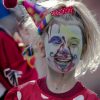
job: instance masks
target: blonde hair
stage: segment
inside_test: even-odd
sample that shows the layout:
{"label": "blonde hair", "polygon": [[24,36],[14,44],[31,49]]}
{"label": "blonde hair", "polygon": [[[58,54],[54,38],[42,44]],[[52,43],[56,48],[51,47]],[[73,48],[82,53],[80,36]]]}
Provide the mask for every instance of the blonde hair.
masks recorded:
{"label": "blonde hair", "polygon": [[[99,27],[94,17],[91,13],[89,9],[82,3],[80,2],[75,2],[75,0],[72,4],[73,7],[75,7],[75,11],[78,13],[81,18],[82,21],[84,25],[84,34],[86,38],[87,44],[85,45],[87,45],[84,52],[81,62],[81,65],[80,63],[76,71],[76,75],[80,74],[84,74],[88,69],[93,72],[93,71],[97,69],[99,62],[99,58],[100,54],[99,51],[100,53],[99,49],[100,51],[99,43],[100,37],[99,39],[100,35],[100,32]],[[80,68],[81,66],[81,70]]]}
{"label": "blonde hair", "polygon": [[[99,62],[99,54],[100,56],[99,49],[100,51],[99,47],[99,43],[100,39],[99,40],[100,34],[100,33],[98,25],[94,17],[91,13],[89,9],[81,2],[76,1],[72,0],[74,1],[57,1],[55,5],[52,1],[52,4],[55,6],[51,7],[50,6],[49,12],[53,11],[53,10],[57,9],[62,6],[73,6],[75,11],[75,13],[74,17],[76,17],[76,20],[80,22],[79,25],[80,26],[81,26],[80,23],[84,25],[80,28],[84,29],[81,31],[83,31],[83,35],[84,35],[86,39],[83,52],[82,58],[78,66],[77,67],[76,72],[76,76],[84,74],[87,70],[91,70],[92,72],[97,69]],[[46,25],[49,26],[49,25],[50,24]],[[76,15],[77,12],[77,17]]]}

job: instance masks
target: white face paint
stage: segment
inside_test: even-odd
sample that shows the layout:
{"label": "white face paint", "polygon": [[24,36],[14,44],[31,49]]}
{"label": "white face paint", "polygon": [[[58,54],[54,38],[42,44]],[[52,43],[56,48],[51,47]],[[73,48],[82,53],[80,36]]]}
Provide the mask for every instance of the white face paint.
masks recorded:
{"label": "white face paint", "polygon": [[80,28],[78,26],[74,25],[64,25],[60,23],[55,23],[49,26],[49,31],[48,31],[46,36],[45,37],[44,41],[46,56],[48,67],[49,67],[56,71],[57,72],[61,73],[65,73],[75,68],[75,67],[79,62],[82,51],[83,43],[82,36],[82,32]]}

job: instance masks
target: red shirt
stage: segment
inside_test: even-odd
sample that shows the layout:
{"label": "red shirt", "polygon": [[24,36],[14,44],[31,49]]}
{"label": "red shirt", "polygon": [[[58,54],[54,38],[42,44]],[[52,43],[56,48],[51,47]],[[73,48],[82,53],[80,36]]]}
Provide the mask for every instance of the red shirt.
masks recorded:
{"label": "red shirt", "polygon": [[0,83],[2,83],[7,90],[14,86],[15,84],[16,86],[16,79],[18,82],[18,84],[21,84],[31,80],[39,78],[38,77],[38,75],[36,70],[34,67],[33,69],[29,67],[30,66],[26,63],[28,62],[24,60],[22,55],[21,52],[21,51],[14,39],[5,32],[4,32],[0,30]]}
{"label": "red shirt", "polygon": [[14,88],[9,91],[5,98],[5,100],[100,100],[96,95],[96,94],[91,91],[87,89],[79,82],[77,82],[75,86],[70,90],[67,92],[59,94],[53,93],[48,89],[46,83],[46,79],[44,78],[42,79],[37,80],[39,81],[34,81],[28,82],[24,84]]}

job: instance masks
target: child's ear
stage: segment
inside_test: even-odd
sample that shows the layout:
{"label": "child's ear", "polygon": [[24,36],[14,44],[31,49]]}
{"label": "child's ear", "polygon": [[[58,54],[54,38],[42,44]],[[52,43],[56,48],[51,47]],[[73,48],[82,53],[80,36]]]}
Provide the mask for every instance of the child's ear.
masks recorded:
{"label": "child's ear", "polygon": [[40,54],[42,58],[45,57],[45,51],[44,44],[42,40],[39,40],[37,44],[37,49],[38,49]]}

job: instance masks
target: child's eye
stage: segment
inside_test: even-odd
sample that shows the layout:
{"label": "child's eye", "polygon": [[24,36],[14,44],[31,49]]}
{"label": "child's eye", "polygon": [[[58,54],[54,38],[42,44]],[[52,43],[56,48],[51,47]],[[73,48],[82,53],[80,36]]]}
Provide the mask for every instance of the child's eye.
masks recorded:
{"label": "child's eye", "polygon": [[62,39],[58,36],[53,36],[49,41],[49,43],[57,44],[61,44],[62,43]]}
{"label": "child's eye", "polygon": [[71,43],[70,46],[74,48],[78,46],[79,45],[75,43]]}
{"label": "child's eye", "polygon": [[77,39],[72,39],[70,40],[69,41],[69,46],[73,47],[74,48],[78,46],[79,42],[79,40]]}

